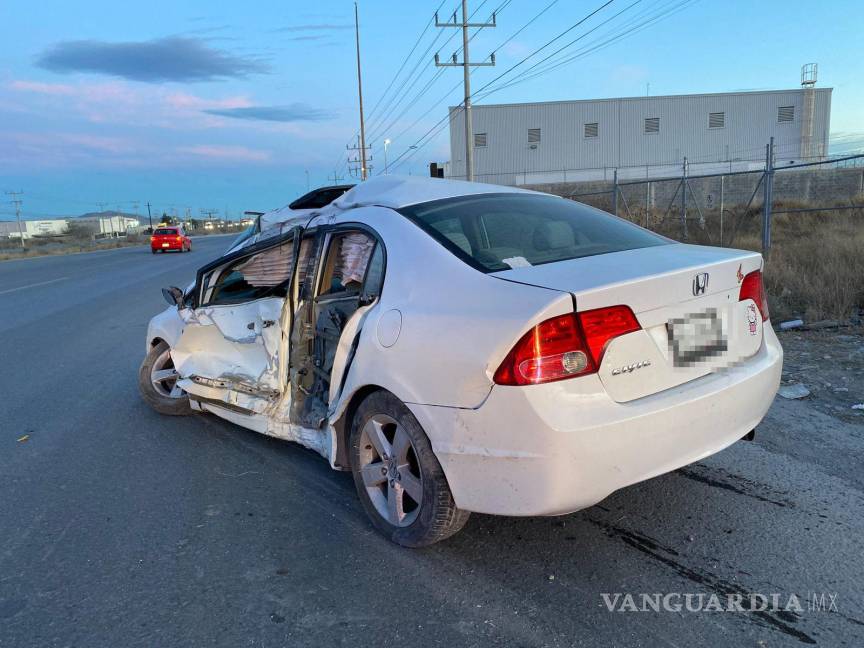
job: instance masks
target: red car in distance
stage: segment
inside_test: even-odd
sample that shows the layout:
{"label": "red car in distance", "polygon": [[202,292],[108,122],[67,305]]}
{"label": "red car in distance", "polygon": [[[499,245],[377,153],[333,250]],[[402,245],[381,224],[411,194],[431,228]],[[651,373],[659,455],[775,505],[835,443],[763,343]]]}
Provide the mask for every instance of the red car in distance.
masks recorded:
{"label": "red car in distance", "polygon": [[158,251],[177,250],[181,252],[191,252],[192,248],[191,240],[185,233],[181,226],[164,226],[154,230],[150,240],[151,244],[151,251],[154,255]]}

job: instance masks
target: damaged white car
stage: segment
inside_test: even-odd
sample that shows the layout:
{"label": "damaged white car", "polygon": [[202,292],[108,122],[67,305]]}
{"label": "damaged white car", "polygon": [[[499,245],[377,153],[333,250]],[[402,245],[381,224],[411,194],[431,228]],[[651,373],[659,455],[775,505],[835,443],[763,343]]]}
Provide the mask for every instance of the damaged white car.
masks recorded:
{"label": "damaged white car", "polygon": [[517,516],[560,515],[593,505],[617,489],[700,460],[749,434],[765,415],[779,384],[783,353],[768,320],[759,253],[679,244],[598,210],[561,198],[507,187],[387,175],[358,185],[324,208],[288,220],[267,219],[270,225],[200,271],[192,288],[165,291],[174,306],[150,320],[139,383],[145,399],[163,414],[207,411],[261,433],[301,443],[323,455],[334,469],[352,470],[360,500],[375,526],[398,544],[415,547],[439,541],[461,529],[471,512]]}

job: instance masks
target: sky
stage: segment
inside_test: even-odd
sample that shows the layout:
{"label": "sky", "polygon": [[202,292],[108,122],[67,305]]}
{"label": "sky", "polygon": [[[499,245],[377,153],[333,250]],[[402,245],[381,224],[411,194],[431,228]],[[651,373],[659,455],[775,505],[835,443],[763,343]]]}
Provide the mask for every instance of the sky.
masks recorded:
{"label": "sky", "polygon": [[[95,0],[30,2],[5,0],[0,15],[0,191],[21,191],[25,218],[72,215],[104,208],[146,214],[148,201],[154,213],[198,214],[208,208],[236,219],[244,210],[261,211],[285,205],[312,186],[353,181],[345,144],[355,143],[359,123],[354,33],[354,3],[346,0],[222,2],[212,0],[127,2]],[[498,91],[474,99],[476,104],[750,90],[798,88],[802,63],[819,63],[819,87],[833,87],[830,152],[864,150],[864,4],[858,0],[828,0],[817,4],[800,0],[469,0],[474,22],[486,21],[497,7],[496,26],[478,30],[470,44],[471,60],[482,61],[495,51],[496,66],[474,68],[472,88]],[[429,162],[449,159],[447,108],[461,100],[461,68],[435,68],[432,55],[447,59],[462,46],[459,30],[429,25],[437,8],[445,21],[460,4],[455,0],[359,0],[364,101],[374,174],[384,171],[383,141],[390,138],[387,159],[397,173],[427,174]],[[509,85],[522,72],[574,39],[574,44]],[[14,216],[8,197],[0,193],[0,220]],[[571,30],[496,81],[498,77],[573,25]]]}

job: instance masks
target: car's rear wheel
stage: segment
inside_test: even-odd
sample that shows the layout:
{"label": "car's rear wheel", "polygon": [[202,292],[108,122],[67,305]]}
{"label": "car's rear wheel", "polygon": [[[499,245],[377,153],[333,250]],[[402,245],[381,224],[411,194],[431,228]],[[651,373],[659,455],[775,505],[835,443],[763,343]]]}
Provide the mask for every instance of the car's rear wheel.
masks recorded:
{"label": "car's rear wheel", "polygon": [[372,394],[364,400],[353,417],[350,444],[352,472],[361,503],[376,528],[393,542],[408,547],[421,547],[446,539],[460,530],[468,520],[470,513],[457,508],[443,471],[422,428],[407,407],[391,394],[381,391]]}
{"label": "car's rear wheel", "polygon": [[139,390],[144,400],[158,412],[167,415],[186,415],[191,413],[188,396],[177,384],[178,374],[174,366],[170,353],[170,347],[166,342],[162,341],[151,348],[144,360],[139,370]]}
{"label": "car's rear wheel", "polygon": [[152,249],[151,247],[151,253],[155,255],[157,251],[156,249]]}

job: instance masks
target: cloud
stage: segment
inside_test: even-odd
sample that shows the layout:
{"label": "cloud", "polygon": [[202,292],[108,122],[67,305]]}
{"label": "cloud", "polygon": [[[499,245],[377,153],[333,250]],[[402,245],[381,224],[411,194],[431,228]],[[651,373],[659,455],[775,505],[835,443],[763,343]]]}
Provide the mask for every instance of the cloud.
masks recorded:
{"label": "cloud", "polygon": [[268,68],[260,61],[253,58],[238,56],[210,46],[202,39],[173,36],[149,41],[112,43],[92,40],[62,42],[55,45],[38,57],[35,63],[40,67],[58,73],[88,72],[116,76],[136,81],[155,83],[168,81],[185,82],[197,82],[246,77],[251,74],[268,72]]}
{"label": "cloud", "polygon": [[[14,92],[12,104],[27,107],[27,112],[35,115],[57,115],[59,110],[69,117],[82,117],[90,123],[132,125],[136,127],[152,126],[174,130],[190,130],[225,127],[225,120],[214,117],[202,117],[201,112],[208,109],[229,109],[253,105],[249,99],[241,95],[208,98],[169,88],[147,88],[120,80],[58,84],[21,79],[12,81],[6,86]],[[23,94],[30,95],[26,102],[17,99]],[[3,86],[0,86],[0,100],[3,96]]]}
{"label": "cloud", "polygon": [[195,146],[181,147],[175,149],[180,153],[208,159],[251,162],[257,162],[269,160],[271,156],[270,152],[261,150],[257,150],[242,146],[208,145],[199,145]]}
{"label": "cloud", "polygon": [[321,40],[327,38],[325,35],[303,35],[299,36],[296,36],[283,39],[289,41],[314,41]]}
{"label": "cloud", "polygon": [[280,32],[291,32],[314,31],[321,31],[342,30],[353,29],[355,25],[349,24],[344,24],[324,23],[322,24],[316,24],[298,25],[286,26],[274,29],[273,31]]}
{"label": "cloud", "polygon": [[307,121],[321,121],[335,118],[334,114],[322,109],[316,108],[300,103],[295,103],[284,106],[257,106],[207,109],[202,112],[217,116],[248,120],[261,121],[290,122]]}

